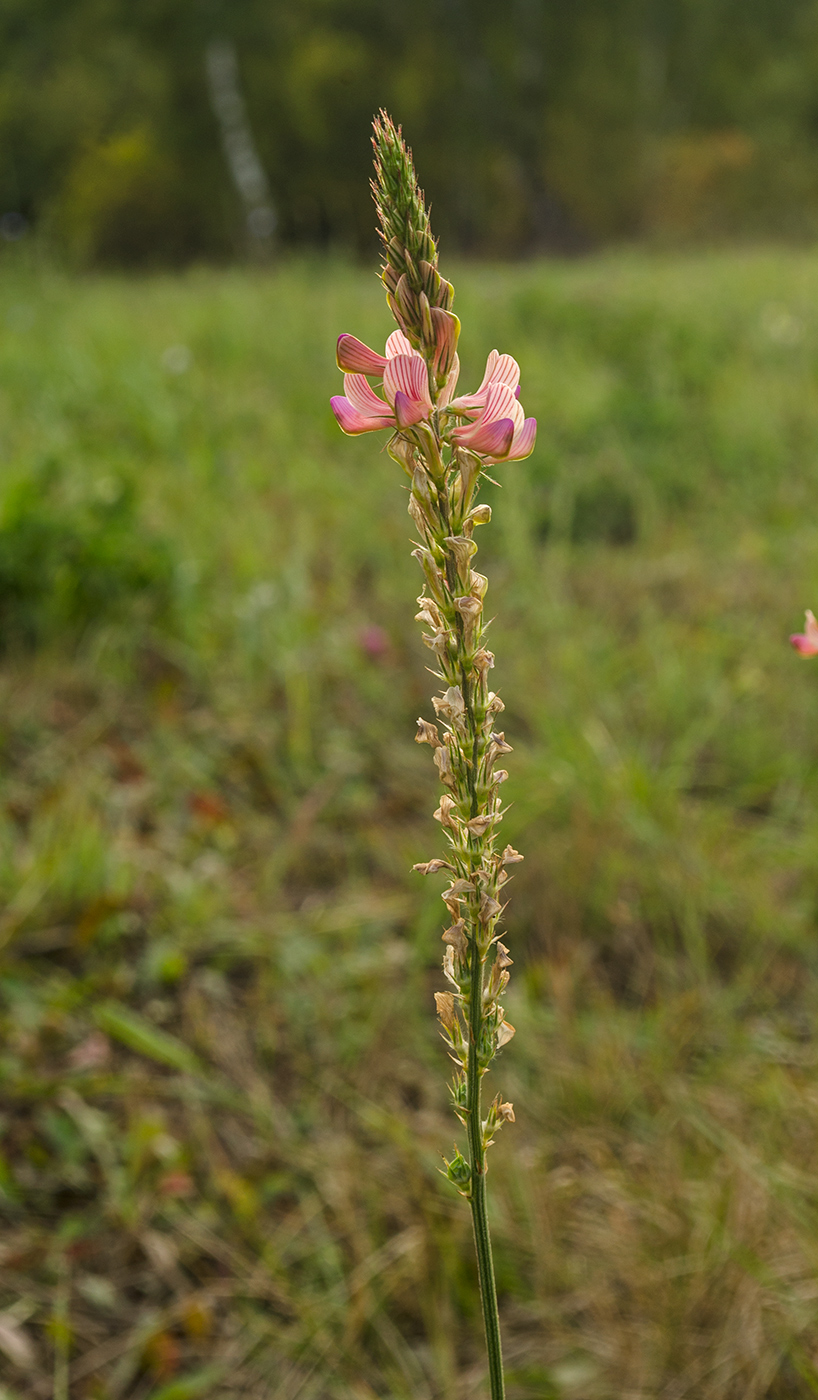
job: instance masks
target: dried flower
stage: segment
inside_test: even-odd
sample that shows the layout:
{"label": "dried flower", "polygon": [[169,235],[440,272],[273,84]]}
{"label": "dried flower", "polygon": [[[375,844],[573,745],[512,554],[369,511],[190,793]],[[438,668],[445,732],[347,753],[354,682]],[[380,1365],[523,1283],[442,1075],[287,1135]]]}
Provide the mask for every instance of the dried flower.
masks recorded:
{"label": "dried flower", "polygon": [[457,1022],[454,994],[449,992],[435,992],[435,1000],[437,1013],[443,1025],[450,1030],[454,1029]]}

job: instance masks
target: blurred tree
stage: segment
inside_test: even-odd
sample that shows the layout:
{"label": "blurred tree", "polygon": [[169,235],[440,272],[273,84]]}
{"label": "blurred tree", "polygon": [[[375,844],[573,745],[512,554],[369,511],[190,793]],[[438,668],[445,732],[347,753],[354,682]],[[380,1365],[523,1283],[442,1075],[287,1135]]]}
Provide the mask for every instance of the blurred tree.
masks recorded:
{"label": "blurred tree", "polygon": [[239,58],[241,90],[284,242],[369,248],[374,240],[368,194],[370,115],[382,104],[408,129],[443,238],[452,245],[493,255],[515,255],[540,246],[565,249],[647,233],[666,237],[813,234],[818,230],[818,0],[578,0],[569,6],[548,0],[409,0],[398,6],[378,0],[231,0],[140,0],[4,0],[0,25],[0,215],[18,213],[77,261],[131,264],[231,257],[246,247],[245,212],[231,179],[207,87],[204,55],[215,42],[231,44]]}

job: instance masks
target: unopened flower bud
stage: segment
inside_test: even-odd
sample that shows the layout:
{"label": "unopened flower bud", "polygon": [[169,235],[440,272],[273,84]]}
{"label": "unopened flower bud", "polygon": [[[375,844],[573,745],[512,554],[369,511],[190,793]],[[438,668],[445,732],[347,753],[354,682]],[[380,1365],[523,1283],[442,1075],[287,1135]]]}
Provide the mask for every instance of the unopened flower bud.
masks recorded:
{"label": "unopened flower bud", "polygon": [[457,1149],[454,1157],[450,1162],[445,1159],[447,1177],[464,1195],[468,1195],[468,1188],[471,1177],[471,1166]]}
{"label": "unopened flower bud", "polygon": [[490,523],[492,516],[491,506],[487,503],[481,503],[470,511],[464,523],[471,523],[473,526]]}
{"label": "unopened flower bud", "polygon": [[412,340],[412,332],[417,339],[420,329],[420,319],[417,299],[412,291],[406,273],[399,278],[394,294],[394,298],[406,323],[404,329]]}
{"label": "unopened flower bud", "polygon": [[437,304],[446,310],[450,309],[454,299],[454,290],[453,285],[444,278],[441,277],[440,286],[438,290],[438,300]]}
{"label": "unopened flower bud", "polygon": [[422,342],[428,351],[433,351],[435,344],[435,329],[432,319],[430,303],[425,291],[421,291],[417,299],[420,316],[420,331]]}
{"label": "unopened flower bud", "polygon": [[437,383],[443,385],[447,378],[455,357],[460,330],[460,320],[451,312],[435,307],[430,312],[435,347],[432,366]]}

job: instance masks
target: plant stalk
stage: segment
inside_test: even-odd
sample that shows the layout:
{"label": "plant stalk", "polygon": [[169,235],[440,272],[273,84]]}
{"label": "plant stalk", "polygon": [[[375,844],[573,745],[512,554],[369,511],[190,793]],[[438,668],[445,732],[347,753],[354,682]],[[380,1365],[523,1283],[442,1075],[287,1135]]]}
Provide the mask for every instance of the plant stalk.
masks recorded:
{"label": "plant stalk", "polygon": [[481,1074],[477,1051],[482,1025],[483,961],[476,937],[471,940],[471,993],[469,1011],[469,1056],[467,1070],[468,1137],[471,1178],[470,1202],[478,1268],[478,1276],[484,1323],[492,1400],[504,1400],[505,1394],[500,1327],[496,1285],[487,1210],[486,1173],[486,1151],[483,1143],[481,1097]]}
{"label": "plant stalk", "polygon": [[[411,480],[408,510],[420,538],[413,552],[425,576],[417,618],[428,630],[422,638],[434,653],[443,693],[432,697],[437,725],[419,717],[416,741],[431,746],[443,789],[435,815],[446,835],[449,858],[420,862],[413,869],[426,875],[447,871],[451,884],[441,893],[452,923],[443,933],[443,971],[451,990],[434,993],[442,1034],[456,1068],[451,1088],[454,1112],[468,1134],[468,1160],[456,1146],[452,1161],[444,1160],[446,1176],[471,1203],[492,1400],[505,1400],[497,1294],[487,1214],[486,1153],[501,1125],[514,1121],[513,1105],[496,1095],[483,1120],[480,1079],[515,1032],[501,1005],[512,961],[498,931],[507,868],[524,858],[510,845],[498,851],[498,829],[505,811],[498,790],[509,774],[496,761],[512,749],[495,725],[504,703],[487,685],[495,656],[487,649],[483,612],[488,580],[473,569],[475,527],[491,521],[491,506],[475,502],[484,468],[502,460],[520,460],[533,450],[537,422],[524,418],[519,398],[519,367],[512,357],[492,349],[477,393],[456,399],[460,322],[451,310],[455,290],[438,272],[436,246],[411,157],[399,130],[384,111],[374,121],[375,175],[373,187],[383,246],[382,280],[399,330],[389,337],[382,357],[345,332],[339,339],[335,357],[345,376],[345,394],[331,400],[340,427],[352,435],[390,425],[395,429],[387,450]],[[366,383],[377,376],[386,399],[379,398]]]}

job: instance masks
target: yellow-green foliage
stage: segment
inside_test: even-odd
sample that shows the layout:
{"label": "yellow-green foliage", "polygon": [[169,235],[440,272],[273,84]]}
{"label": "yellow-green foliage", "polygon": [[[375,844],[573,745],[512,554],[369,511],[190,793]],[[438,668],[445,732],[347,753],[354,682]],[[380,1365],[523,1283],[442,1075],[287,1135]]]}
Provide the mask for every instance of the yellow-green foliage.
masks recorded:
{"label": "yellow-green foliage", "polygon": [[[48,461],[59,469],[59,502],[42,506],[110,564],[108,520],[88,507],[128,484],[128,559],[172,557],[171,607],[149,607],[120,571],[121,606],[10,640],[0,663],[2,965],[0,1347],[5,1394],[131,1400],[162,1396],[466,1399],[482,1374],[471,1246],[459,1199],[437,1171],[451,1135],[434,1005],[443,911],[435,889],[406,872],[428,852],[433,777],[412,738],[430,686],[412,618],[417,587],[399,470],[371,444],[341,440],[326,400],[338,387],[332,345],[343,328],[376,345],[391,326],[374,276],[302,260],[272,272],[73,282],[8,263],[0,272],[0,537]],[[514,746],[507,837],[527,853],[513,887],[511,1019],[520,1032],[491,1073],[518,1116],[491,1154],[493,1219],[511,1396],[518,1400],[694,1397],[698,1400],[777,1400],[814,1394],[817,1374],[818,669],[791,653],[785,638],[818,599],[818,256],[763,253],[667,260],[612,257],[577,264],[455,268],[467,388],[494,344],[519,356],[526,406],[541,422],[535,457],[497,470],[492,539],[485,542],[506,734]]]}

